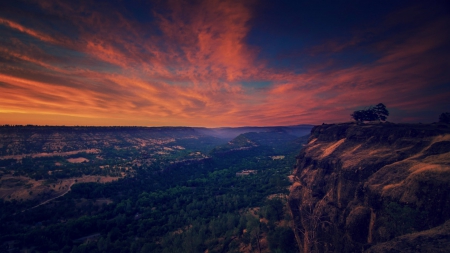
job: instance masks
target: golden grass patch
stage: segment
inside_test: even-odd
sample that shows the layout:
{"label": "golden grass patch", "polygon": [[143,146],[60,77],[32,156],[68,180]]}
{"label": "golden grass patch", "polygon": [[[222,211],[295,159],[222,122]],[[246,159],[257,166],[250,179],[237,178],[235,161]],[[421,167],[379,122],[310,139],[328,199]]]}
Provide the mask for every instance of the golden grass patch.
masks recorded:
{"label": "golden grass patch", "polygon": [[340,140],[331,145],[323,150],[323,152],[321,156],[321,158],[324,158],[331,154],[331,153],[335,151],[335,149],[341,145],[346,139],[347,138],[344,138]]}

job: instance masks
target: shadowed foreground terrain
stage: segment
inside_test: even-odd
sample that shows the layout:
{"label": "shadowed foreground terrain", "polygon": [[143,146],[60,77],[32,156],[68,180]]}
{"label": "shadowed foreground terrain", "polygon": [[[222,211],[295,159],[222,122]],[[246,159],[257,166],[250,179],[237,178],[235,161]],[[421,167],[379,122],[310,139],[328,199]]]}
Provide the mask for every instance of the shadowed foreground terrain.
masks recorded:
{"label": "shadowed foreground terrain", "polygon": [[400,125],[387,123],[372,125],[341,124],[333,125],[324,125],[313,128],[307,145],[297,157],[297,164],[294,174],[294,183],[290,188],[289,204],[294,220],[295,235],[301,252],[446,252],[450,247],[450,130],[446,124],[420,125]]}

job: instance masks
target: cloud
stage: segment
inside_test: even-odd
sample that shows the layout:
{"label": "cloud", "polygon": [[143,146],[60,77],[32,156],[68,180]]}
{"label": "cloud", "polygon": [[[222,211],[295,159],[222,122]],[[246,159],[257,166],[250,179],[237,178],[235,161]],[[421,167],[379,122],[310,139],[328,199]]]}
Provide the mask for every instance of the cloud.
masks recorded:
{"label": "cloud", "polygon": [[[277,125],[347,121],[351,112],[361,107],[381,102],[403,115],[393,115],[394,119],[403,120],[413,119],[412,111],[437,111],[449,103],[446,98],[450,97],[448,69],[448,51],[439,50],[449,43],[449,34],[444,32],[449,21],[447,17],[433,19],[395,33],[389,32],[403,22],[388,17],[381,25],[368,30],[357,30],[350,39],[332,38],[319,45],[304,46],[298,56],[305,64],[301,73],[293,66],[270,68],[267,63],[281,58],[258,58],[261,48],[247,43],[255,2],[251,1],[178,1],[158,2],[144,13],[150,17],[144,21],[138,20],[124,8],[109,4],[89,1],[78,3],[55,1],[39,1],[35,3],[39,11],[53,18],[29,21],[25,12],[15,18],[0,16],[0,26],[11,31],[7,39],[0,41],[0,113],[20,113],[24,115],[61,115],[61,124],[79,119],[81,124],[102,124],[96,119],[103,118],[105,123],[159,125],[233,126],[244,125]],[[356,54],[370,55],[369,60],[351,59]],[[268,83],[262,87],[251,87],[252,82]],[[31,36],[35,40],[24,40],[22,35]],[[35,118],[33,123],[46,124]],[[14,123],[4,119],[2,123]]]}
{"label": "cloud", "polygon": [[56,41],[50,36],[45,34],[23,26],[13,21],[1,18],[0,19],[0,24],[4,25],[12,29],[14,29],[33,37],[46,42],[55,43]]}

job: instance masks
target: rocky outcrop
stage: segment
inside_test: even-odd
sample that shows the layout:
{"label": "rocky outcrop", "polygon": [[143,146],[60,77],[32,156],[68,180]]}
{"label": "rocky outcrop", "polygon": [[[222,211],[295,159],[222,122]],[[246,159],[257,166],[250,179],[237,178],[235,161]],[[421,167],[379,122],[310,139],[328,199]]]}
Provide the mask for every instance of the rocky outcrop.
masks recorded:
{"label": "rocky outcrop", "polygon": [[294,229],[300,252],[407,252],[411,251],[426,252],[427,246],[433,244],[434,253],[441,249],[448,249],[450,237],[450,227],[446,221],[450,219],[450,129],[448,125],[431,125],[381,124],[361,125],[349,124],[324,125],[313,128],[308,143],[297,158],[297,164],[293,174],[294,182],[290,189],[289,204],[294,221]]}

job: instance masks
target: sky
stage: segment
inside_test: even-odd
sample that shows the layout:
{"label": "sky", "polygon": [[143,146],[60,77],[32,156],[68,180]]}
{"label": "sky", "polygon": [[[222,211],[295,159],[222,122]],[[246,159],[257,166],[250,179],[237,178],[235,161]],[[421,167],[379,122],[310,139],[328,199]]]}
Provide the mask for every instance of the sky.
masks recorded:
{"label": "sky", "polygon": [[74,125],[199,126],[209,127],[232,126],[265,126],[334,123],[351,121],[350,113],[383,102],[390,112],[388,122],[429,123],[437,121],[440,114],[450,110],[450,1],[338,1],[247,1],[243,0],[149,1],[76,1],[16,0],[0,2],[0,124]]}

